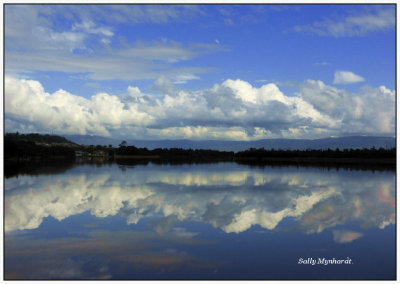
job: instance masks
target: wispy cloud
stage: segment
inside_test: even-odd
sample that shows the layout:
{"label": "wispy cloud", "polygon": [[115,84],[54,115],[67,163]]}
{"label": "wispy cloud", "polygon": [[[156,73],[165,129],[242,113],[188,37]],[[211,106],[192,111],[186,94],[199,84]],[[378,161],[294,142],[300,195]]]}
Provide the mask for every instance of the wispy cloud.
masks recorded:
{"label": "wispy cloud", "polygon": [[[137,39],[133,41],[123,43],[114,41],[117,37],[119,42],[122,37],[114,26],[121,22],[128,25],[132,25],[144,23],[163,23],[173,20],[179,20],[197,15],[200,10],[196,6],[174,5],[163,6],[151,5],[112,5],[100,6],[96,5],[70,6],[47,5],[43,6],[26,6],[6,5],[6,11],[5,39],[7,53],[5,57],[5,70],[7,74],[25,74],[39,71],[79,73],[86,73],[88,78],[98,80],[128,80],[155,79],[162,75],[181,83],[198,78],[198,74],[210,71],[207,67],[185,66],[175,66],[174,64],[213,52],[226,51],[224,47],[217,43],[194,42],[186,45],[166,39],[150,41],[141,41]],[[59,24],[64,18],[65,24]]]}
{"label": "wispy cloud", "polygon": [[[191,66],[183,67],[174,66],[174,63],[185,61],[198,57],[205,53],[222,51],[226,50],[215,44],[201,44],[188,46],[184,46],[176,42],[138,42],[127,48],[114,50],[115,49],[108,50],[95,54],[89,56],[85,54],[73,53],[68,50],[46,50],[26,52],[11,51],[7,53],[5,69],[7,74],[12,74],[29,73],[37,71],[48,71],[78,73],[87,73],[88,78],[96,80],[139,80],[143,79],[147,80],[156,78],[163,75],[182,83],[192,79],[198,79],[198,74],[209,72],[211,68]],[[57,45],[65,45],[62,39],[57,39]],[[56,44],[54,38],[52,43]],[[181,80],[184,76],[185,80]]]}
{"label": "wispy cloud", "polygon": [[172,83],[177,84],[184,84],[188,82],[190,80],[196,80],[200,79],[199,77],[191,74],[181,74],[176,77],[174,82]]}
{"label": "wispy cloud", "polygon": [[312,65],[316,66],[325,66],[329,65],[329,63],[324,61],[320,62],[317,62]]}
{"label": "wispy cloud", "polygon": [[344,17],[335,17],[327,18],[321,21],[317,21],[312,24],[308,25],[295,26],[293,31],[299,32],[316,34],[322,36],[331,36],[335,37],[352,36],[362,36],[374,31],[383,31],[395,28],[395,6],[391,7],[378,7],[371,11],[366,11]]}
{"label": "wispy cloud", "polygon": [[[64,17],[69,19],[73,19],[77,22],[103,22],[109,24],[124,24],[133,25],[153,23],[158,24],[168,23],[174,21],[183,21],[190,20],[200,15],[204,15],[205,13],[200,6],[196,5],[140,5],[136,4],[128,5],[93,5],[87,4],[89,5],[45,5],[46,9],[49,11],[46,16],[49,17]],[[44,6],[39,6],[31,8],[42,11]]]}
{"label": "wispy cloud", "polygon": [[97,82],[88,82],[83,85],[89,87],[94,88],[99,88],[102,86]]}
{"label": "wispy cloud", "polygon": [[86,22],[81,22],[83,23],[73,25],[72,31],[73,30],[81,30],[86,33],[103,35],[109,37],[113,36],[114,34],[111,29],[112,28],[106,27],[96,27],[96,25],[91,21],[84,21]]}

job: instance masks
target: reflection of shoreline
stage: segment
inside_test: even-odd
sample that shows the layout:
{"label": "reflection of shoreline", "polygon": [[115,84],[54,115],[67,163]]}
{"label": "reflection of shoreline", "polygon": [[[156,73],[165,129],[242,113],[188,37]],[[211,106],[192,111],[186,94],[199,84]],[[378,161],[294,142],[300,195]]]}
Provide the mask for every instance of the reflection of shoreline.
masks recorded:
{"label": "reflection of shoreline", "polygon": [[20,160],[4,160],[4,177],[7,179],[15,176],[17,177],[20,175],[30,175],[53,174],[60,174],[76,166],[76,163],[74,159],[65,159],[61,158],[57,159],[50,159],[42,159]]}
{"label": "reflection of shoreline", "polygon": [[28,175],[51,174],[61,173],[78,165],[111,165],[115,163],[122,166],[130,166],[154,164],[157,165],[180,165],[203,164],[228,163],[234,163],[251,167],[258,167],[262,168],[269,167],[285,167],[290,166],[310,168],[342,169],[347,170],[378,171],[396,171],[396,159],[361,159],[329,158],[322,159],[310,158],[282,158],[254,159],[254,158],[230,160],[214,160],[186,159],[182,158],[176,159],[137,157],[133,158],[129,157],[125,157],[122,159],[115,159],[115,161],[100,159],[84,159],[80,158],[72,159],[40,159],[13,161],[15,160],[4,160],[4,172],[5,178],[9,178],[20,175],[28,174]]}
{"label": "reflection of shoreline", "polygon": [[346,158],[315,158],[311,157],[295,158],[277,158],[253,159],[244,159],[236,160],[236,163],[243,165],[248,165],[250,166],[255,165],[263,167],[270,166],[288,166],[293,165],[301,167],[335,168],[340,169],[364,170],[395,171],[396,169],[396,159],[368,159]]}
{"label": "reflection of shoreline", "polygon": [[396,164],[396,158],[383,158],[378,159],[370,158],[332,158],[300,157],[292,157],[288,158],[282,157],[271,157],[269,158],[264,158],[260,159],[252,158],[242,158],[235,161],[259,161],[268,163],[269,162],[297,162],[301,163],[326,164],[336,163],[341,164],[359,164],[363,163],[374,164]]}
{"label": "reflection of shoreline", "polygon": [[125,158],[123,159],[116,159],[115,163],[119,165],[132,165],[130,166],[151,164],[162,165],[180,165],[203,164],[228,163],[235,163],[239,165],[246,165],[252,167],[254,166],[263,168],[266,167],[283,167],[292,166],[299,167],[324,168],[329,169],[333,168],[338,169],[342,169],[370,171],[396,171],[396,159],[356,159],[334,158],[316,159],[318,158],[279,158],[257,159],[252,158],[229,160],[212,160],[190,159],[179,158],[175,159],[156,158],[150,159],[142,158]]}

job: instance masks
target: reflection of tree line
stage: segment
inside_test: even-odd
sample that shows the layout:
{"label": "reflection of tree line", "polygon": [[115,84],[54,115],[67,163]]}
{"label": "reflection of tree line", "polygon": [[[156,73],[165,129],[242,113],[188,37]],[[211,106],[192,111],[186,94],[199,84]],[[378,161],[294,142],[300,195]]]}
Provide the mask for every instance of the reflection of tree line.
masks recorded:
{"label": "reflection of tree line", "polygon": [[[73,159],[50,159],[14,160],[5,160],[4,175],[6,179],[14,176],[23,175],[60,174],[78,165],[85,165],[90,164],[98,167],[105,166],[115,163],[119,165],[120,169],[124,171],[128,168],[133,168],[137,166],[145,166],[149,164],[162,165],[206,164],[217,161],[198,160],[170,159],[147,159],[143,158],[135,159],[95,160],[90,160],[78,159],[74,161]],[[267,167],[276,168],[292,166],[297,167],[304,167],[321,168],[329,170],[334,170],[345,169],[349,170],[383,171],[396,171],[395,165],[374,163],[347,163],[333,162],[329,163],[325,162],[311,162],[277,161],[271,161],[267,162],[260,160],[236,160],[232,162],[251,167],[255,167],[262,168]]]}
{"label": "reflection of tree line", "polygon": [[338,159],[333,159],[329,160],[325,159],[321,160],[315,160],[311,159],[307,160],[292,160],[288,159],[286,160],[282,159],[272,160],[264,161],[266,160],[252,160],[248,159],[246,160],[237,160],[235,161],[237,164],[249,166],[251,168],[255,167],[256,168],[274,167],[278,168],[283,167],[291,167],[304,168],[308,167],[313,168],[318,168],[330,170],[336,170],[336,171],[345,169],[351,171],[355,170],[356,171],[362,170],[375,172],[376,171],[395,171],[396,167],[395,163],[374,163],[370,161],[366,163],[361,160],[352,160],[343,162]]}
{"label": "reflection of tree line", "polygon": [[47,174],[49,175],[62,173],[72,168],[76,165],[73,159],[50,159],[42,159],[20,160],[5,160],[4,175],[5,178],[9,178],[14,176],[23,175],[40,175]]}
{"label": "reflection of tree line", "polygon": [[4,145],[5,149],[4,156],[6,160],[29,160],[35,157],[43,158],[60,157],[67,159],[75,159],[75,157],[89,158],[92,160],[97,159],[105,161],[116,160],[121,164],[123,159],[132,158],[144,160],[151,160],[152,163],[170,163],[174,164],[231,161],[248,164],[266,164],[270,163],[281,164],[325,164],[340,165],[353,164],[366,165],[364,164],[374,165],[378,164],[390,167],[395,167],[396,159],[396,149],[373,148],[369,149],[347,149],[303,150],[267,150],[263,148],[258,149],[252,148],[241,152],[195,149],[169,148],[159,148],[151,150],[144,148],[138,148],[134,146],[127,146],[124,140],[118,147],[95,145],[80,145],[73,143],[62,137],[51,135],[27,134],[5,134]]}
{"label": "reflection of tree line", "polygon": [[275,150],[256,149],[252,148],[248,150],[243,151],[236,154],[237,157],[262,159],[263,158],[274,158],[278,157],[285,158],[290,158],[294,157],[299,158],[306,158],[310,157],[315,158],[356,158],[379,159],[390,159],[396,157],[396,149],[394,148],[389,149],[381,148],[377,149],[373,147],[374,148],[368,149],[367,148],[361,149],[346,149],[340,150],[338,147],[334,150],[330,149],[320,150]]}

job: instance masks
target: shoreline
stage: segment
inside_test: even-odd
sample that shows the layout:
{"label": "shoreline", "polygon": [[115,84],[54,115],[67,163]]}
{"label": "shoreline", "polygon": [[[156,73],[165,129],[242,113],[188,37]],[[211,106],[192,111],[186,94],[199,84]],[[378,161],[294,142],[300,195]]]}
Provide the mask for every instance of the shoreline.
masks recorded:
{"label": "shoreline", "polygon": [[215,158],[209,157],[196,157],[174,156],[144,155],[116,155],[110,159],[103,157],[92,156],[94,157],[77,157],[51,156],[43,157],[39,156],[9,157],[4,159],[4,162],[19,162],[40,161],[63,160],[88,160],[86,161],[95,160],[104,160],[112,162],[120,159],[145,160],[160,160],[168,162],[169,161],[185,161],[189,162],[196,161],[202,161],[211,163],[220,161],[221,162],[243,162],[272,163],[279,162],[302,163],[314,163],[319,164],[323,163],[358,164],[362,163],[375,164],[396,165],[396,158],[378,158],[360,157],[354,158],[350,157],[346,158],[340,157],[315,157],[311,156],[299,157],[219,157]]}

